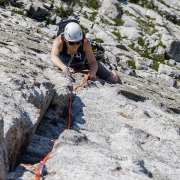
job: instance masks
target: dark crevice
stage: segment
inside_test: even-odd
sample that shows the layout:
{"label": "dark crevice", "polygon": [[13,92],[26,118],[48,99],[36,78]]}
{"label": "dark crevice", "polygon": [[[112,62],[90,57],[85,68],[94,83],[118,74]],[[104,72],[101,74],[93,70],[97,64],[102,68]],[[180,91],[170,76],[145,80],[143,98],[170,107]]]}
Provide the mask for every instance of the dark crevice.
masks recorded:
{"label": "dark crevice", "polygon": [[29,47],[30,50],[31,48],[31,50],[36,52],[37,53],[44,53],[44,52],[38,49],[34,49],[36,48]]}
{"label": "dark crevice", "polygon": [[167,108],[168,112],[168,113],[173,114],[180,114],[180,109],[172,108]]}
{"label": "dark crevice", "polygon": [[121,94],[127,98],[136,102],[140,101],[143,102],[147,99],[146,98],[140,95],[138,95],[134,93],[123,90],[120,90],[118,94]]}
{"label": "dark crevice", "polygon": [[22,158],[21,163],[26,164],[32,164],[40,163],[43,159],[53,148],[54,144],[54,140],[57,140],[61,133],[66,129],[67,129],[67,123],[68,123],[67,119],[67,112],[66,107],[63,111],[66,111],[62,114],[66,114],[66,116],[62,117],[59,113],[60,112],[62,113],[62,107],[61,109],[55,106],[51,105],[50,105],[46,113],[42,119],[31,142],[26,150],[22,156]]}

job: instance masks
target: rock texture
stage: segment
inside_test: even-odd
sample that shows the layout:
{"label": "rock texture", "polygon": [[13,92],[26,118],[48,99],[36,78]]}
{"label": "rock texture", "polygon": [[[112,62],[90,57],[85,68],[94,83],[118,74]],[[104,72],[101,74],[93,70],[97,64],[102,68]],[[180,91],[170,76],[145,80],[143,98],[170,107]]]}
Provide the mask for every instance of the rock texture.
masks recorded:
{"label": "rock texture", "polygon": [[[178,119],[180,113],[176,111],[180,106],[175,104],[179,102],[179,96],[174,97],[166,91],[159,89],[160,94],[151,92],[156,89],[143,82],[145,81],[140,82],[133,78],[130,81],[129,77],[119,74],[120,76],[124,85],[108,85],[102,86],[96,81],[92,87],[87,87],[82,90],[77,91],[73,101],[72,116],[74,120],[73,129],[78,132],[65,130],[60,136],[52,152],[52,157],[56,156],[60,161],[50,158],[47,164],[47,168],[49,173],[45,179],[58,179],[61,175],[62,179],[68,178],[71,179],[83,179],[85,174],[87,179],[147,179],[151,178],[156,179],[174,179],[178,178],[180,173],[179,168],[179,155],[178,153],[179,145],[173,143],[179,141],[178,126],[172,127],[170,122],[174,120],[174,124],[179,124]],[[161,100],[164,93],[166,93],[166,97],[163,98],[164,103]],[[170,100],[167,96],[173,98]],[[128,85],[124,84],[127,81]],[[70,172],[69,176],[66,175]],[[53,176],[53,172],[56,172]]]}
{"label": "rock texture", "polygon": [[[11,21],[6,21],[9,12],[1,8],[1,43],[1,53],[0,62],[1,70],[0,74],[1,78],[0,94],[1,98],[0,106],[2,119],[4,123],[4,131],[0,132],[3,133],[2,146],[1,150],[5,162],[1,167],[5,166],[6,173],[9,171],[13,171],[19,161],[22,155],[32,138],[35,132],[37,127],[48,108],[50,104],[56,104],[61,110],[69,97],[69,93],[72,85],[62,76],[58,78],[59,72],[41,60],[42,56],[45,62],[49,56],[49,49],[46,45],[48,39],[41,37],[41,42],[39,41],[37,32],[28,30],[28,26],[24,27],[13,23]],[[17,18],[13,18],[14,21],[18,22],[18,15]],[[59,82],[56,86],[53,82]],[[24,18],[19,16],[20,20]],[[36,54],[40,54],[39,58]],[[9,20],[12,18],[9,15]],[[33,26],[31,26],[32,30]]]}
{"label": "rock texture", "polygon": [[[134,4],[127,1],[120,1],[112,0],[104,1],[100,0],[98,9],[86,6],[81,9],[79,5],[74,6],[74,12],[71,17],[78,17],[83,27],[88,31],[87,36],[97,40],[101,39],[107,61],[104,65],[108,68],[117,66],[117,72],[120,78],[118,84],[112,84],[100,79],[89,81],[84,86],[72,92],[73,87],[79,86],[87,76],[81,73],[73,74],[72,78],[65,77],[60,70],[52,66],[50,59],[50,54],[53,38],[55,38],[61,17],[54,10],[61,5],[65,8],[71,7],[71,1],[40,2],[36,1],[32,2],[28,1],[19,1],[25,6],[17,9],[17,2],[11,1],[11,6],[0,7],[0,65],[1,69],[0,106],[0,179],[6,180],[14,179],[18,180],[22,179],[27,180],[35,178],[37,170],[44,157],[52,150],[51,156],[46,163],[45,173],[41,179],[53,180],[66,179],[84,180],[115,179],[133,179],[143,180],[147,179],[164,180],[180,179],[180,115],[180,65],[179,52],[180,28],[179,23],[180,12],[178,7],[180,2],[177,0],[170,4],[168,0],[160,1],[148,1],[149,5],[153,5],[155,9],[149,9],[139,4]],[[73,99],[71,111],[71,129],[67,130],[69,99],[71,92]],[[16,13],[21,9],[26,17]],[[49,25],[47,17],[54,22]],[[93,18],[93,13],[97,14]],[[118,22],[121,17],[122,22]]]}
{"label": "rock texture", "polygon": [[0,118],[0,129],[1,127],[0,136],[0,179],[4,179],[5,176],[6,178],[6,173],[7,175],[9,168],[8,170],[9,166],[8,164],[7,153],[5,147],[3,135],[4,135],[4,130],[3,132],[4,126],[4,122],[2,116]]}

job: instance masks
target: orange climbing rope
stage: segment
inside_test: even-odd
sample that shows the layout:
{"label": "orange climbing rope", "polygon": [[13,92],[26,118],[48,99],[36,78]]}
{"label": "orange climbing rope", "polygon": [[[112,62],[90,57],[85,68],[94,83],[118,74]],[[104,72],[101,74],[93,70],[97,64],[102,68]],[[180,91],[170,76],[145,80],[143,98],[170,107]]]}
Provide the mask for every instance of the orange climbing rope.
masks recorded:
{"label": "orange climbing rope", "polygon": [[[42,174],[43,175],[45,172],[46,174],[46,168],[45,164],[47,160],[50,156],[52,152],[51,150],[44,158],[42,162],[39,166],[37,171],[36,174],[35,180],[39,180]],[[53,144],[55,144],[57,140],[52,141],[55,143]]]}
{"label": "orange climbing rope", "polygon": [[[70,129],[71,122],[70,111],[71,113],[72,101],[72,93],[71,91],[70,98],[70,102],[68,110],[68,129]],[[89,80],[90,76],[90,72],[89,72],[86,78],[83,83],[77,86],[72,90],[75,91],[79,88],[85,85],[88,80]]]}

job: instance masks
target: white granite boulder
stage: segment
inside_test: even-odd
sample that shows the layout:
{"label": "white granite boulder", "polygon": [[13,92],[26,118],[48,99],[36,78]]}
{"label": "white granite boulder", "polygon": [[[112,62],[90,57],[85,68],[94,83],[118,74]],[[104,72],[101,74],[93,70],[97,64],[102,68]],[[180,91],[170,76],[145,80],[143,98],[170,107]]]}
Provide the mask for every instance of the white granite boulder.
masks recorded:
{"label": "white granite boulder", "polygon": [[122,14],[122,12],[119,6],[117,4],[116,6],[117,0],[110,0],[112,1],[107,0],[103,0],[102,2],[101,0],[102,4],[98,11],[99,11],[99,13],[103,14],[112,19],[117,18],[121,18]]}
{"label": "white granite boulder", "polygon": [[158,70],[158,74],[165,74],[172,77],[179,79],[180,77],[180,69],[179,71],[176,67],[172,67],[164,64],[160,64]]}
{"label": "white granite boulder", "polygon": [[136,57],[135,60],[136,69],[141,70],[139,69],[143,70],[147,70],[148,68],[153,66],[155,62],[154,61],[147,58],[141,57]]}

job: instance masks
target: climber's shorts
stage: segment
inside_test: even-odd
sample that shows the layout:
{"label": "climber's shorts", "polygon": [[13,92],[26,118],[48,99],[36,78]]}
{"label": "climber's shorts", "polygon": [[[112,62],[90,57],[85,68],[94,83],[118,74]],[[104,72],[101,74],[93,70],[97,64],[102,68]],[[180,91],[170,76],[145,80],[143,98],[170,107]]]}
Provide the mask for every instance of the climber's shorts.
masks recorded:
{"label": "climber's shorts", "polygon": [[[85,54],[82,54],[74,57],[69,66],[72,68],[77,69],[75,70],[82,69],[90,69],[89,65],[85,56]],[[99,60],[98,62],[97,60],[98,68],[96,75],[97,76],[102,79],[107,80],[107,79],[111,74],[111,72],[104,67],[105,66],[101,64]],[[63,63],[67,65],[69,62],[71,58],[71,56],[70,55],[60,54],[59,57]]]}

